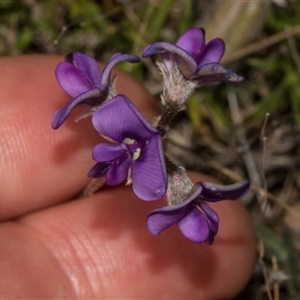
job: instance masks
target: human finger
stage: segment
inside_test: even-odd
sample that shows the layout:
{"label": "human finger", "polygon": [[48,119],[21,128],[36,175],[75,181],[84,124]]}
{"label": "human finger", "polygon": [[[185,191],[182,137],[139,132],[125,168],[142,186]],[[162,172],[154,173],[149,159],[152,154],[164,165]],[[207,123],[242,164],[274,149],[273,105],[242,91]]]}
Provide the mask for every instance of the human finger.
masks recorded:
{"label": "human finger", "polygon": [[[239,202],[225,201],[211,204],[220,216],[220,228],[213,245],[195,244],[184,238],[176,227],[169,228],[158,236],[152,236],[147,229],[145,220],[148,213],[154,208],[162,205],[161,201],[148,203],[137,199],[130,187],[118,187],[116,188],[106,188],[91,197],[70,202],[28,215],[17,222],[7,224],[5,232],[0,225],[0,238],[8,241],[0,245],[3,257],[0,261],[1,274],[0,289],[6,298],[14,298],[16,291],[12,289],[13,283],[19,287],[18,291],[24,297],[54,298],[125,299],[232,299],[245,285],[251,275],[255,259],[255,238],[249,216]],[[193,173],[193,181],[205,180],[202,175]]]}

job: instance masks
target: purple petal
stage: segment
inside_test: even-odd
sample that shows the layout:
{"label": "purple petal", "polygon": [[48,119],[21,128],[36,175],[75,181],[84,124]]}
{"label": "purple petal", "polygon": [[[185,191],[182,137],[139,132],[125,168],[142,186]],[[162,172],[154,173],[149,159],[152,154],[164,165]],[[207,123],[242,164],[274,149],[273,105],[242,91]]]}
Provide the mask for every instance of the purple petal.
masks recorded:
{"label": "purple petal", "polygon": [[195,185],[192,189],[187,198],[182,204],[176,205],[167,206],[160,208],[156,209],[150,213],[147,220],[147,224],[150,231],[155,235],[157,235],[163,230],[175,223],[178,223],[183,217],[189,213],[194,209],[191,203],[193,201],[201,194],[202,188],[200,185]]}
{"label": "purple petal", "polygon": [[[160,55],[166,68],[169,72],[172,72],[174,67],[174,63],[177,64],[174,59],[174,55],[171,54],[167,52],[163,52],[165,53],[161,53]],[[188,72],[192,72],[189,70],[188,68]]]}
{"label": "purple petal", "polygon": [[157,200],[161,199],[166,192],[167,186],[167,172],[166,170],[163,152],[162,143],[160,135],[157,135],[146,141],[146,144],[141,150],[139,158],[133,162],[132,166],[131,171],[133,182],[133,189],[136,195],[141,199],[146,201]]}
{"label": "purple petal", "polygon": [[211,230],[207,219],[200,211],[195,208],[191,210],[189,214],[184,217],[178,224],[178,226],[183,235],[192,241],[196,243],[199,243],[207,241],[211,234]]}
{"label": "purple petal", "polygon": [[93,150],[93,154],[92,155],[93,159],[99,162],[109,162],[115,160],[123,155],[127,150],[126,146],[122,144],[116,144],[100,143],[95,146]]}
{"label": "purple petal", "polygon": [[88,90],[80,95],[74,99],[70,100],[64,107],[56,111],[53,116],[52,124],[52,128],[55,129],[59,128],[63,122],[64,122],[71,112],[72,109],[79,106],[84,105],[91,105],[93,101],[94,102],[99,102],[96,104],[100,105],[102,103],[103,99],[101,99],[103,95],[99,88],[93,88],[95,89]]}
{"label": "purple petal", "polygon": [[59,64],[58,63],[57,69],[56,67],[55,73],[57,80],[62,89],[69,95],[74,98],[88,90],[92,88],[92,86],[87,80],[81,72],[80,70],[79,70],[71,64],[67,62],[63,62]]}
{"label": "purple petal", "polygon": [[106,175],[109,169],[112,164],[113,163],[107,162],[99,162],[101,163],[97,163],[88,173],[88,177],[97,178],[102,177]]}
{"label": "purple petal", "polygon": [[124,153],[124,155],[118,159],[114,161],[107,173],[106,178],[106,184],[109,186],[116,186],[120,184],[127,178],[130,165],[132,161],[132,159],[129,153]]}
{"label": "purple petal", "polygon": [[219,38],[214,38],[216,39],[211,40],[203,49],[196,60],[198,67],[209,63],[218,63],[221,59],[223,56],[225,52],[225,44],[223,40]]}
{"label": "purple petal", "polygon": [[91,84],[92,86],[97,87],[95,86],[100,87],[101,74],[99,68],[97,61],[93,58],[89,56],[82,53],[77,52],[71,53],[66,57],[67,62],[68,61],[72,61],[72,64],[79,69],[79,70],[84,76]]}
{"label": "purple petal", "polygon": [[[173,47],[175,47],[171,43],[163,42],[157,42],[146,46],[143,50],[142,54],[142,58],[146,58],[152,55],[161,54],[161,53],[170,52],[169,49]],[[176,48],[179,48],[177,47],[175,46]]]}
{"label": "purple petal", "polygon": [[245,180],[245,181],[230,185],[221,185],[204,181],[196,183],[196,185],[201,186],[203,189],[201,193],[201,197],[202,196],[204,201],[213,202],[219,201],[222,200],[236,200],[241,198],[246,195],[247,192],[249,191],[250,185],[249,181]]}
{"label": "purple petal", "polygon": [[[196,61],[195,61],[191,55],[181,48],[177,46],[167,42],[157,42],[146,47],[143,51],[142,57],[145,58],[151,55],[158,54],[167,53],[165,52],[172,54],[180,69],[186,77],[187,76],[188,76],[196,71],[197,67]],[[169,65],[170,63],[171,62],[166,63]]]}
{"label": "purple petal", "polygon": [[95,111],[92,118],[92,122],[95,128],[99,133],[112,139],[120,143],[126,138],[129,138],[140,141],[148,140],[155,135],[159,134],[159,132],[147,122],[130,101],[126,96],[122,95],[118,95],[109,101],[103,104],[100,108]]}
{"label": "purple petal", "polygon": [[140,58],[134,55],[126,54],[121,54],[117,53],[112,56],[109,63],[105,66],[102,72],[101,85],[102,88],[104,89],[108,87],[110,83],[110,77],[112,69],[117,63],[123,61],[127,61],[133,63],[135,63],[140,62]]}
{"label": "purple petal", "polygon": [[184,50],[188,53],[195,59],[204,46],[205,40],[205,34],[203,29],[193,28],[186,32],[177,40],[176,45]]}
{"label": "purple petal", "polygon": [[213,232],[213,235],[216,235],[218,231],[219,222],[219,218],[217,213],[209,206],[206,203],[202,201],[199,205],[203,211],[206,215],[211,224],[211,228]]}
{"label": "purple petal", "polygon": [[202,83],[208,83],[224,81],[239,82],[243,81],[245,79],[241,76],[236,74],[232,69],[228,68],[226,68],[220,64],[216,63],[212,63],[201,66],[200,68],[196,73],[195,75],[190,78],[201,82]]}
{"label": "purple petal", "polygon": [[151,233],[155,235],[159,234],[164,230],[174,224],[179,222],[190,210],[191,208],[184,205],[179,208],[177,207],[172,206],[168,206],[161,208],[156,209],[149,214],[147,218],[147,226]]}

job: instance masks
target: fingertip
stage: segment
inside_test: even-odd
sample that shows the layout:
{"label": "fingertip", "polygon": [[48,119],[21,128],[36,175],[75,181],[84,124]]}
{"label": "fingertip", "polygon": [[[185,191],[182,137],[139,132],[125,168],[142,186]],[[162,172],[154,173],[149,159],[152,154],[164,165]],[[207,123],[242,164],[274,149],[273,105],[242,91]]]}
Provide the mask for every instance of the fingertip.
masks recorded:
{"label": "fingertip", "polygon": [[[48,247],[55,249],[54,254],[61,269],[65,270],[65,274],[73,283],[80,282],[82,286],[86,286],[85,293],[91,297],[113,298],[192,299],[231,299],[243,289],[251,275],[255,260],[255,238],[249,216],[240,203],[231,201],[225,201],[213,204],[214,208],[220,216],[220,228],[213,245],[195,244],[182,236],[177,227],[173,225],[157,236],[152,235],[146,227],[146,217],[153,209],[165,205],[159,201],[147,202],[137,199],[130,187],[119,186],[115,188],[104,188],[97,194],[87,198],[71,202],[29,215],[20,221],[35,230]],[[197,180],[204,180],[203,176],[194,174],[193,178]],[[77,286],[72,284],[75,294]],[[65,257],[66,252],[72,254]],[[73,266],[72,271],[68,266]],[[75,275],[73,269],[77,270]]]}

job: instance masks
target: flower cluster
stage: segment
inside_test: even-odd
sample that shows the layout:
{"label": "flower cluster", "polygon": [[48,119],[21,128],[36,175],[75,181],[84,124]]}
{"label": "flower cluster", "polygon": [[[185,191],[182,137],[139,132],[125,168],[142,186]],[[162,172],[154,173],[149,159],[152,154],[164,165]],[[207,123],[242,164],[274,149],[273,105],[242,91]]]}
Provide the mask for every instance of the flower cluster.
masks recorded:
{"label": "flower cluster", "polygon": [[61,109],[55,112],[52,123],[53,130],[59,128],[69,115],[73,108],[83,106],[89,106],[91,109],[90,115],[103,103],[108,99],[116,95],[111,74],[112,69],[115,64],[121,61],[128,61],[134,63],[140,61],[140,58],[136,56],[127,54],[117,54],[113,55],[110,61],[103,70],[101,75],[98,64],[93,58],[81,53],[75,52],[66,56],[65,61],[58,65],[55,72],[57,80],[61,87],[67,94],[73,98]]}
{"label": "flower cluster", "polygon": [[145,201],[161,200],[166,194],[168,203],[166,207],[159,208],[151,212],[147,219],[147,225],[151,233],[156,235],[175,223],[184,236],[196,243],[206,242],[211,245],[218,230],[219,222],[218,214],[206,203],[224,200],[234,200],[242,198],[249,191],[249,181],[244,181],[236,184],[224,186],[207,182],[198,182],[194,185],[183,168],[170,160],[164,153],[162,139],[165,138],[172,119],[185,107],[186,101],[195,89],[204,83],[224,81],[240,82],[244,79],[219,63],[225,52],[225,45],[222,39],[216,38],[205,44],[205,33],[203,29],[192,28],[183,34],[174,45],[167,42],[157,42],[146,47],[142,54],[143,58],[154,55],[159,55],[161,60],[156,63],[163,77],[163,91],[161,97],[163,111],[153,124],[149,124],[125,95],[118,94],[114,86],[115,79],[112,75],[112,69],[115,64],[121,61],[136,63],[140,61],[139,57],[129,54],[115,54],[101,72],[97,62],[91,57],[81,53],[75,52],[66,56],[65,61],[59,64],[56,69],[56,76],[61,88],[72,98],[66,105],[54,113],[52,124],[53,129],[59,128],[69,115],[73,108],[82,107],[88,107],[76,120],[92,115],[92,123],[96,131],[108,141],[96,145],[93,150],[92,155],[97,164],[88,172],[88,176],[92,178],[105,177],[107,186],[116,186],[125,183],[132,186],[135,195]]}

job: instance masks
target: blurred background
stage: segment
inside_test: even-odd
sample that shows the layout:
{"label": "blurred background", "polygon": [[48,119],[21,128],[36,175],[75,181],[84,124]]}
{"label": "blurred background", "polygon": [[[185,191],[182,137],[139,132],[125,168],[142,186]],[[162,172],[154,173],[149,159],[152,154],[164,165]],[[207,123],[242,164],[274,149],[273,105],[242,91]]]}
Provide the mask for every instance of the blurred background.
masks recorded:
{"label": "blurred background", "polygon": [[[206,1],[172,0],[161,1],[97,0],[74,1],[0,0],[0,55],[43,54],[66,54],[73,51],[83,52],[105,62],[116,52],[129,53],[141,56],[142,49],[147,45],[156,41],[175,42],[181,33],[192,27],[203,27],[206,32],[206,41],[216,37],[224,38],[227,51],[221,63],[246,78],[242,84],[228,84],[224,83],[203,86],[189,99],[187,110],[177,117],[169,133],[167,148],[169,156],[187,168],[207,173],[227,184],[248,178],[252,184],[251,192],[243,201],[251,215],[257,233],[258,245],[257,263],[251,281],[238,299],[300,299],[300,270],[299,261],[300,239],[300,2],[296,0],[234,1],[210,0]],[[131,74],[144,84],[158,100],[161,89],[161,78],[153,60],[149,58],[138,64],[121,63],[118,67]]]}

